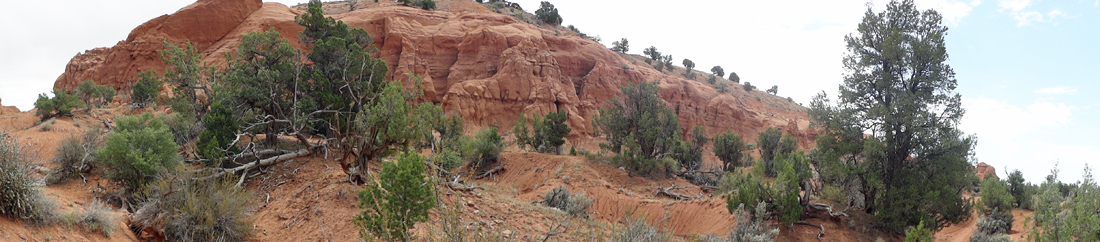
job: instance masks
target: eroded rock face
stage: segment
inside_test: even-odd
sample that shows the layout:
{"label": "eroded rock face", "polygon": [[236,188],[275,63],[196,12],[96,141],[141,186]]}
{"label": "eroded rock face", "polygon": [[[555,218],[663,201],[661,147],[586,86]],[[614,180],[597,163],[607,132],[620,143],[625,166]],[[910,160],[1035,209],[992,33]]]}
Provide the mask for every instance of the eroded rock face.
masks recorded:
{"label": "eroded rock face", "polygon": [[[388,77],[394,80],[408,80],[408,73],[420,76],[423,82],[425,100],[442,104],[445,111],[458,113],[466,119],[468,129],[494,125],[508,129],[521,113],[545,113],[562,109],[570,116],[568,123],[573,130],[570,138],[587,137],[594,131],[589,119],[620,92],[620,87],[642,81],[660,81],[660,96],[676,109],[685,132],[695,125],[704,126],[710,135],[730,129],[753,143],[757,133],[768,127],[779,127],[797,137],[803,148],[811,146],[813,137],[804,109],[781,99],[758,91],[746,92],[733,84],[731,93],[719,93],[702,79],[689,80],[680,75],[683,71],[659,72],[635,57],[612,52],[599,43],[576,36],[564,29],[544,29],[492,11],[469,1],[440,1],[441,11],[430,11],[398,6],[383,6],[329,15],[353,27],[362,28],[371,33],[379,50],[375,55],[389,64]],[[293,23],[293,18],[302,12],[277,3],[260,4],[258,0],[202,0],[171,15],[160,16],[136,28],[127,39],[110,48],[96,48],[73,58],[54,86],[61,88],[72,88],[81,80],[94,79],[98,83],[126,90],[140,71],[148,70],[163,71],[164,65],[155,51],[161,48],[161,38],[177,44],[189,39],[204,55],[204,61],[219,67],[225,66],[224,53],[233,53],[244,33],[275,28],[295,46],[301,48],[297,33],[303,28]]]}
{"label": "eroded rock face", "polygon": [[0,114],[6,114],[15,113],[19,113],[20,111],[17,107],[13,106],[3,106],[2,104],[2,100],[0,100]]}

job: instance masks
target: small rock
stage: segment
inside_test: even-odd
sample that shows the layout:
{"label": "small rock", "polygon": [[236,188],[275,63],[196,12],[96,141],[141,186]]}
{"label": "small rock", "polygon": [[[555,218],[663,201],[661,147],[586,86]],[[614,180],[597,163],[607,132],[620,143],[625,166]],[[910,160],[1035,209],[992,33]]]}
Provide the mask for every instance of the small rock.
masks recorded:
{"label": "small rock", "polygon": [[502,230],[502,235],[505,237],[511,237],[513,233],[511,230],[504,230],[503,232]]}
{"label": "small rock", "polygon": [[504,222],[505,221],[501,220],[498,219],[493,221],[497,224],[503,224]]}

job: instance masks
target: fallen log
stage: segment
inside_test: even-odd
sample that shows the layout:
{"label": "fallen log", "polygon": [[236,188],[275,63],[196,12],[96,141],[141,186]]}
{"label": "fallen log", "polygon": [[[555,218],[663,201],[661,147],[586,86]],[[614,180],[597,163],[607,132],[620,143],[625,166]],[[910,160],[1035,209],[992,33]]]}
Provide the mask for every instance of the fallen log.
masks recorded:
{"label": "fallen log", "polygon": [[487,171],[483,172],[475,177],[473,178],[476,179],[482,179],[482,178],[490,176],[494,174],[502,171],[506,169],[501,165],[498,165],[498,166],[491,169]]}
{"label": "fallen log", "polygon": [[678,200],[687,200],[698,199],[698,197],[691,196],[677,193],[671,191],[673,190],[686,188],[687,187],[676,186],[678,185],[673,185],[667,188],[662,188],[664,187],[658,185],[656,195],[659,196],[666,196]]}
{"label": "fallen log", "polygon": [[830,216],[835,217],[841,216],[850,217],[849,215],[845,213],[850,207],[850,206],[838,212],[834,212],[831,206],[827,204],[821,203],[812,203],[811,202],[810,207],[818,210],[822,210],[827,212]]}

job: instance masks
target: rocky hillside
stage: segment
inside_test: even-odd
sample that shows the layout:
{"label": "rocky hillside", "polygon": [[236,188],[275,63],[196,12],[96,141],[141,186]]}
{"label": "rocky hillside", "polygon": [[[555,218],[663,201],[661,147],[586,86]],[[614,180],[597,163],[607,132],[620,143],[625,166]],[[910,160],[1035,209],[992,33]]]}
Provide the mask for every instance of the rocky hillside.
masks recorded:
{"label": "rocky hillside", "polygon": [[[693,80],[685,78],[683,69],[661,72],[644,63],[640,56],[617,54],[600,44],[561,27],[537,26],[515,17],[498,13],[501,9],[464,0],[442,0],[437,11],[428,11],[386,3],[361,2],[350,13],[346,3],[333,3],[326,7],[326,14],[357,28],[362,28],[371,33],[379,52],[374,55],[388,62],[390,79],[402,80],[412,73],[423,77],[425,98],[463,116],[470,126],[510,126],[521,113],[543,113],[564,109],[570,116],[568,123],[574,131],[570,139],[587,138],[593,130],[589,119],[619,92],[619,88],[629,82],[660,81],[660,94],[678,113],[684,131],[695,125],[704,126],[711,135],[729,129],[750,140],[767,127],[777,126],[797,137],[804,149],[813,144],[805,108],[784,99],[758,91],[747,92],[733,84],[731,93],[719,93],[703,80],[710,74],[698,73]],[[80,81],[90,79],[126,91],[140,71],[150,70],[163,71],[165,66],[156,51],[162,48],[161,40],[179,44],[189,40],[204,56],[204,61],[218,67],[225,67],[225,53],[232,53],[245,33],[274,28],[300,48],[297,33],[303,28],[294,23],[294,17],[303,11],[277,3],[262,3],[258,0],[200,0],[174,13],[153,19],[135,28],[126,39],[112,47],[96,48],[75,56],[55,82],[55,87],[71,89]]]}

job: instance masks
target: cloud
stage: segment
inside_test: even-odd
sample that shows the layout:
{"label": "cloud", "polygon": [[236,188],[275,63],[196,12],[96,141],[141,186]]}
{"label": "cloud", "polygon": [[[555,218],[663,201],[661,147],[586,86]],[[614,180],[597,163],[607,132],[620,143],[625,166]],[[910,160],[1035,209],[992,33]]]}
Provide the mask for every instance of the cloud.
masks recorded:
{"label": "cloud", "polygon": [[1034,93],[1051,95],[1066,94],[1073,94],[1077,92],[1077,89],[1071,87],[1065,86],[1062,86],[1058,87],[1053,87],[1038,89],[1033,91]]}
{"label": "cloud", "polygon": [[1074,115],[1079,109],[1074,106],[1038,99],[1027,105],[1015,105],[1008,102],[982,97],[976,98],[963,98],[963,104],[967,112],[959,126],[962,131],[977,134],[978,144],[974,151],[979,162],[985,162],[997,168],[999,174],[1004,174],[1014,169],[1022,170],[1028,181],[1041,182],[1043,177],[1047,175],[1055,162],[1059,162],[1060,180],[1071,181],[1079,179],[1082,166],[1100,156],[1100,147],[1061,137],[1068,129],[1074,129]]}
{"label": "cloud", "polygon": [[1038,11],[1028,10],[1028,7],[1031,6],[1031,0],[999,0],[998,5],[1003,13],[1006,9],[1009,13],[1017,22],[1017,27],[1030,25],[1034,22],[1051,22],[1057,17],[1062,17],[1066,16],[1062,11],[1055,9],[1049,12],[1044,17],[1044,14]]}
{"label": "cloud", "polygon": [[982,3],[981,0],[974,0],[968,3],[963,1],[945,0],[925,0],[916,2],[919,8],[928,8],[935,9],[944,18],[944,23],[950,26],[957,25],[964,17],[968,16],[972,9]]}
{"label": "cloud", "polygon": [[1054,103],[1042,100],[1037,100],[1033,103],[1025,107],[1014,106],[1006,102],[983,97],[979,97],[975,99],[963,98],[964,107],[967,111],[960,125],[960,129],[969,132],[977,133],[981,139],[1011,140],[1031,131],[1038,129],[1043,126],[1048,127],[1063,125],[1071,122],[1073,113],[1078,108],[1074,106],[1069,106],[1063,103]]}

